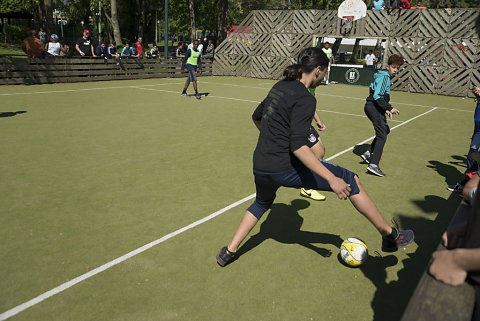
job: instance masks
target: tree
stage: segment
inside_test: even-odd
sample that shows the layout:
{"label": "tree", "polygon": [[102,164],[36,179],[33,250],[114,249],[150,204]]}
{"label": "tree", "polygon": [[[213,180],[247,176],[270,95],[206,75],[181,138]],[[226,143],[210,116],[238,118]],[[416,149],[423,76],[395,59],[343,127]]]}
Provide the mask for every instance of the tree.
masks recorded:
{"label": "tree", "polygon": [[228,4],[228,0],[219,0],[218,14],[217,37],[217,45],[221,43],[226,37],[227,18]]}
{"label": "tree", "polygon": [[190,39],[193,41],[196,37],[196,32],[195,17],[194,0],[189,0],[190,19]]}
{"label": "tree", "polygon": [[109,16],[106,10],[104,10],[105,14],[112,27],[113,31],[113,37],[115,41],[118,45],[122,43],[121,33],[120,29],[120,25],[118,20],[117,5],[117,0],[110,0],[110,6],[111,16]]}

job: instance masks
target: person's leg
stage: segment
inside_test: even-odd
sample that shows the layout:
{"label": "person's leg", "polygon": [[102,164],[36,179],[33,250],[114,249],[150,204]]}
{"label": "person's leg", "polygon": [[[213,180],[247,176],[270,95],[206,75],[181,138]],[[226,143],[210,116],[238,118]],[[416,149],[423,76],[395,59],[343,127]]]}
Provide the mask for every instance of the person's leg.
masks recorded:
{"label": "person's leg", "polygon": [[193,87],[196,93],[198,92],[197,87],[197,81],[195,81],[197,80],[193,81],[192,85],[193,83]]}
{"label": "person's leg", "polygon": [[[413,231],[409,230],[400,230],[395,219],[394,222],[395,228],[389,226],[374,203],[369,196],[361,184],[356,174],[344,168],[324,160],[320,160],[325,167],[333,174],[337,177],[343,179],[346,183],[350,185],[351,191],[349,198],[355,208],[369,220],[382,236],[382,250],[386,252],[393,252],[397,250],[399,246],[407,246],[413,243],[414,237]],[[331,191],[331,188],[326,180],[321,177],[304,166],[303,168],[296,171],[297,177],[289,178],[287,182],[283,182],[281,186],[294,187],[303,186],[319,190],[327,190]]]}
{"label": "person's leg", "polygon": [[371,151],[372,155],[370,159],[370,164],[376,165],[378,167],[381,157],[383,153],[384,146],[386,142],[388,133],[390,132],[385,116],[382,112],[377,109],[373,103],[367,102],[365,106],[365,113],[372,123],[375,131],[375,137],[371,145]]}
{"label": "person's leg", "polygon": [[262,216],[271,206],[276,196],[276,192],[280,186],[273,182],[270,174],[254,173],[255,177],[256,193],[256,198],[255,200],[246,211],[229,245],[222,248],[216,257],[218,264],[223,267],[233,260],[236,252],[246,237]]}
{"label": "person's leg", "polygon": [[258,220],[248,209],[244,215],[232,239],[227,248],[230,252],[235,253],[238,249],[240,245],[256,224]]}
{"label": "person's leg", "polygon": [[349,197],[351,202],[358,211],[362,214],[372,223],[382,236],[386,236],[392,234],[392,229],[389,225],[385,220],[376,206],[363,187],[360,183],[358,176],[355,175],[355,180],[359,189],[359,193]]}

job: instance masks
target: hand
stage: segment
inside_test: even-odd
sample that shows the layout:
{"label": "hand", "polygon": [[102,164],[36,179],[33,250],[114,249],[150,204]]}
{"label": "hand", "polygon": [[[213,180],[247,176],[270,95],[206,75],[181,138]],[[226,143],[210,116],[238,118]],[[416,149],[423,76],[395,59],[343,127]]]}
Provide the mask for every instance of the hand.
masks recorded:
{"label": "hand", "polygon": [[322,131],[326,130],[326,126],[324,122],[320,120],[320,121],[316,123],[319,130]]}
{"label": "hand", "polygon": [[480,96],[480,87],[476,86],[475,85],[472,89],[472,91],[476,96]]}
{"label": "hand", "polygon": [[202,74],[202,70],[200,69],[198,73],[199,76],[203,75]]}
{"label": "hand", "polygon": [[466,280],[467,272],[457,264],[455,257],[458,250],[444,250],[442,251],[437,251],[432,254],[433,261],[429,269],[430,274],[440,281],[447,284],[457,286],[461,284]]}
{"label": "hand", "polygon": [[350,194],[351,191],[350,184],[347,184],[343,179],[336,177],[334,177],[334,178],[329,184],[332,189],[337,195],[339,199],[347,199]]}

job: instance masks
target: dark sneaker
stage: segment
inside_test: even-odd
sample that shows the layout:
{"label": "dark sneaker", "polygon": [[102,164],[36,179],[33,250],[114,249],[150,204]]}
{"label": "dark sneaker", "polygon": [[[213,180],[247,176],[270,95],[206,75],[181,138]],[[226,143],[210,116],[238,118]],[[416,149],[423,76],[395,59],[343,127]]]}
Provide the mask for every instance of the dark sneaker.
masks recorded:
{"label": "dark sneaker", "polygon": [[392,221],[394,224],[393,230],[391,235],[382,237],[382,251],[387,252],[393,252],[397,251],[399,247],[406,247],[410,245],[414,242],[414,232],[411,230],[400,230],[396,218],[393,218]]}
{"label": "dark sneaker", "polygon": [[375,175],[382,177],[384,177],[386,174],[383,173],[380,169],[378,165],[374,164],[370,164],[367,168],[368,171]]}
{"label": "dark sneaker", "polygon": [[456,192],[461,193],[463,189],[463,186],[459,183],[454,184],[456,185],[451,185],[447,186],[447,190],[454,192]]}
{"label": "dark sneaker", "polygon": [[185,92],[184,92],[180,95],[183,97],[188,97],[188,94]]}
{"label": "dark sneaker", "polygon": [[197,99],[201,99],[201,95],[198,93],[196,93],[195,96]]}
{"label": "dark sneaker", "polygon": [[369,151],[367,151],[359,156],[368,164],[370,164],[371,154]]}
{"label": "dark sneaker", "polygon": [[216,257],[217,262],[220,266],[224,267],[226,265],[230,262],[234,260],[235,254],[234,252],[230,252],[227,248],[227,246],[226,246],[222,248],[221,248],[219,252]]}

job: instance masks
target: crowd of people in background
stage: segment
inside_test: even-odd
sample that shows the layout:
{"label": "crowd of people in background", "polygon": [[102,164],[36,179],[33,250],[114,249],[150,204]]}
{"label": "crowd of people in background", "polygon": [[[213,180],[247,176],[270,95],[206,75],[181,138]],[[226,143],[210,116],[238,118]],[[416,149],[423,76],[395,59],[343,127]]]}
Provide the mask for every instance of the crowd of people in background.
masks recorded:
{"label": "crowd of people in background", "polygon": [[[102,41],[94,48],[89,29],[84,29],[82,36],[76,40],[74,56],[79,57],[101,58],[108,59],[114,58],[117,59],[129,59],[134,58],[138,59],[149,58],[160,58],[160,52],[156,43],[153,43],[151,50],[143,41],[142,36],[138,37],[136,42],[132,43],[128,42],[123,43],[123,47],[119,51],[115,40],[108,43]],[[60,42],[58,35],[52,33],[47,43],[47,35],[41,27],[38,32],[31,28],[30,34],[23,42],[22,48],[29,58],[42,58],[66,56],[69,54],[69,46]],[[215,51],[215,47],[212,39],[208,39],[205,50],[203,50],[204,42],[200,36],[196,41],[198,41],[198,50],[203,58],[213,59]],[[179,42],[175,52],[169,57],[172,59],[185,58],[184,44]],[[193,48],[193,42],[188,45],[187,50]]]}
{"label": "crowd of people in background", "polygon": [[427,8],[423,5],[421,0],[416,1],[416,4],[412,6],[409,1],[410,0],[374,0],[372,4],[372,8],[373,10],[394,9],[425,9]]}

